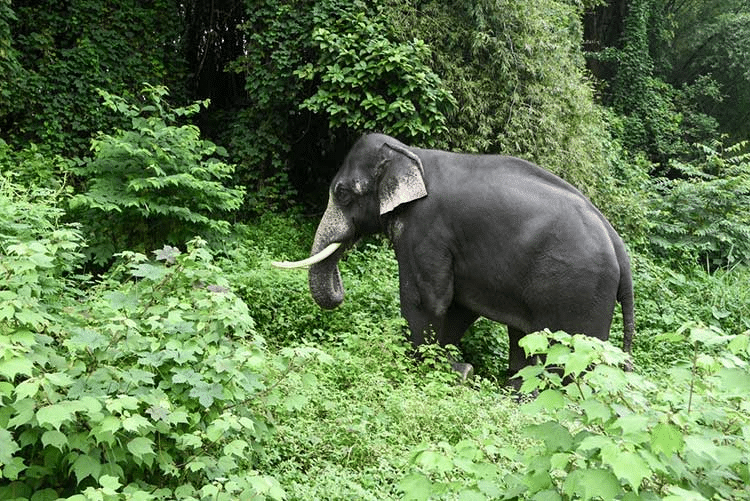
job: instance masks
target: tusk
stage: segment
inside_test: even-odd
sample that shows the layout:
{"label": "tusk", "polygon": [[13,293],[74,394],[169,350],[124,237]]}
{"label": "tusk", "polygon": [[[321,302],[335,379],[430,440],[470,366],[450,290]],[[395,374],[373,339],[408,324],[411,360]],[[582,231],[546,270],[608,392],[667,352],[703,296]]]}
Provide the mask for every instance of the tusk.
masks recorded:
{"label": "tusk", "polygon": [[329,245],[321,251],[314,255],[304,260],[292,262],[286,261],[278,262],[280,261],[272,261],[271,263],[274,267],[281,268],[290,269],[305,268],[322,261],[335,252],[342,244],[342,242],[336,242]]}

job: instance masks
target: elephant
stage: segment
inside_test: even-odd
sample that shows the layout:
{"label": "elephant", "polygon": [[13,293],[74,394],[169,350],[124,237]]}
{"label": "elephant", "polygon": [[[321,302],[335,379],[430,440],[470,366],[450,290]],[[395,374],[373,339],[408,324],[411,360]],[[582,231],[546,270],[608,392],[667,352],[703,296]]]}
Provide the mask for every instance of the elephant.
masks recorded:
{"label": "elephant", "polygon": [[363,236],[383,232],[392,243],[398,264],[401,315],[408,321],[412,344],[417,348],[432,335],[441,345],[456,344],[468,328],[481,316],[507,325],[509,337],[509,371],[513,374],[532,362],[518,345],[523,335],[549,328],[608,340],[615,303],[621,302],[624,331],[623,350],[630,353],[634,327],[634,302],[630,260],[623,240],[602,213],[575,187],[552,173],[528,161],[509,156],[468,154],[410,147],[388,135],[372,133],[364,135],[352,146],[330,186],[328,205],[316,230],[310,258],[299,262],[276,264],[285,267],[309,267],[309,287],[316,304],[325,309],[335,308],[343,301],[345,293],[337,261]]}

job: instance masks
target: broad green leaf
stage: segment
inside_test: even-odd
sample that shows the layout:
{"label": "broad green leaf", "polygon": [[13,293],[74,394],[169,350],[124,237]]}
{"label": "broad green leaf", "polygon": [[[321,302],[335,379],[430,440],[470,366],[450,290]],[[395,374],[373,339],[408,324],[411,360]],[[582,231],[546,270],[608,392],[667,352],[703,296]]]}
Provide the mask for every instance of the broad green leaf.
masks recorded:
{"label": "broad green leaf", "polygon": [[530,497],[531,501],[562,501],[562,498],[559,493],[557,489],[551,489],[547,490],[541,491],[535,493],[533,497]]}
{"label": "broad green leaf", "polygon": [[739,355],[743,354],[748,355],[750,354],[750,334],[743,334],[735,336],[728,345],[729,351],[734,354]]}
{"label": "broad green leaf", "polygon": [[127,431],[136,432],[140,432],[141,429],[148,429],[153,428],[149,420],[139,414],[134,414],[122,420],[122,427]]}
{"label": "broad green leaf", "polygon": [[110,475],[102,475],[98,480],[100,485],[104,488],[116,492],[120,488],[122,484],[120,482],[118,478]]}
{"label": "broad green leaf", "polygon": [[639,443],[649,441],[650,437],[647,431],[649,423],[649,417],[644,415],[630,414],[616,419],[612,425],[612,428],[622,428],[622,436]]}
{"label": "broad green leaf", "polygon": [[430,497],[432,489],[432,485],[429,479],[421,473],[416,472],[408,475],[399,481],[397,488],[404,493],[403,499],[407,501],[426,501]]}
{"label": "broad green leaf", "polygon": [[568,429],[554,421],[547,421],[546,423],[528,426],[524,431],[527,436],[543,440],[546,446],[547,450],[552,452],[559,451],[569,451],[573,443],[573,438]]}
{"label": "broad green leaf", "polygon": [[65,373],[58,372],[56,373],[50,373],[44,374],[44,378],[51,383],[56,386],[61,387],[67,387],[73,384],[73,378],[69,375]]}
{"label": "broad green leaf", "polygon": [[602,461],[611,467],[615,475],[619,478],[625,479],[636,493],[638,492],[642,481],[653,473],[651,469],[644,459],[637,453],[628,451],[606,450],[602,450]]}
{"label": "broad green leaf", "polygon": [[82,480],[89,476],[97,480],[101,472],[101,464],[98,459],[82,453],[74,462],[71,468],[75,475],[78,483],[80,484]]}
{"label": "broad green leaf", "polygon": [[733,397],[746,398],[750,393],[750,373],[747,369],[735,368],[721,368],[717,374],[721,388],[726,394],[726,396]]}
{"label": "broad green leaf", "polygon": [[580,374],[587,369],[590,364],[592,363],[594,358],[589,350],[589,352],[574,351],[567,360],[565,364],[564,376],[573,375],[575,376]]}
{"label": "broad green leaf", "polygon": [[234,455],[241,458],[245,456],[245,452],[249,445],[245,440],[236,439],[224,446],[223,450],[224,454],[229,455]]}
{"label": "broad green leaf", "polygon": [[40,408],[36,413],[37,420],[41,426],[48,424],[58,430],[64,422],[73,420],[75,412],[72,406],[65,402]]}
{"label": "broad green leaf", "polygon": [[20,448],[13,438],[13,435],[7,430],[3,428],[0,428],[0,465],[7,464],[11,462],[13,456]]}
{"label": "broad green leaf", "polygon": [[603,424],[608,422],[613,415],[612,410],[610,406],[598,400],[592,399],[587,399],[580,402],[580,406],[588,418],[589,422],[599,422]]}
{"label": "broad green leaf", "polygon": [[55,447],[61,451],[63,451],[67,444],[68,443],[67,436],[63,433],[57,430],[48,430],[44,432],[41,438],[42,443],[45,447],[47,446],[51,446]]}
{"label": "broad green leaf", "polygon": [[24,462],[24,458],[20,457],[14,457],[4,465],[2,469],[2,475],[6,478],[13,481],[18,480],[19,474],[27,469],[27,466]]}
{"label": "broad green leaf", "polygon": [[138,464],[144,463],[148,465],[151,465],[155,456],[153,449],[154,442],[150,439],[146,437],[137,437],[127,442],[127,449],[136,457]]}
{"label": "broad green leaf", "polygon": [[170,273],[170,270],[161,265],[155,265],[148,263],[142,263],[132,266],[131,273],[134,277],[147,279],[156,282],[162,280],[166,275]]}
{"label": "broad green leaf", "polygon": [[9,381],[13,381],[19,374],[28,376],[32,376],[33,367],[33,363],[29,358],[23,357],[16,357],[5,360],[0,360],[0,376],[6,377]]}
{"label": "broad green leaf", "polygon": [[585,437],[578,446],[578,450],[583,451],[593,450],[594,449],[607,450],[618,449],[612,438],[608,437],[608,436],[591,434]]}
{"label": "broad green leaf", "polygon": [[33,379],[28,379],[22,382],[15,387],[15,393],[18,400],[35,396],[39,390],[40,382],[38,378],[31,378]]}
{"label": "broad green leaf", "polygon": [[549,345],[549,343],[546,335],[541,333],[533,333],[525,336],[519,341],[519,346],[524,349],[527,356],[529,356],[545,352]]}
{"label": "broad green leaf", "polygon": [[416,463],[422,466],[429,471],[435,471],[439,473],[445,473],[453,469],[453,463],[449,457],[439,452],[430,450],[426,450],[420,453],[416,459]]}
{"label": "broad green leaf", "polygon": [[7,426],[12,428],[29,423],[34,418],[35,412],[36,401],[30,398],[20,400],[12,404],[16,414],[10,419]]}
{"label": "broad green leaf", "polygon": [[688,490],[675,486],[668,486],[667,489],[670,494],[661,499],[664,501],[709,501],[707,497],[702,496],[699,492]]}
{"label": "broad green leaf", "polygon": [[308,402],[308,398],[304,394],[298,393],[294,393],[284,398],[284,404],[285,408],[289,411],[293,411],[303,409]]}
{"label": "broad green leaf", "polygon": [[484,501],[487,499],[485,495],[477,490],[471,489],[467,489],[459,492],[457,499],[459,501]]}
{"label": "broad green leaf", "polygon": [[559,390],[551,389],[546,389],[539,394],[535,399],[527,403],[522,406],[522,411],[527,414],[531,415],[535,415],[543,411],[552,412],[565,406],[565,400],[563,395]]}
{"label": "broad green leaf", "polygon": [[587,469],[577,469],[568,474],[563,484],[563,492],[571,498],[580,499],[584,501],[595,498],[607,500],[612,500],[622,493],[622,488],[617,478],[609,470],[595,469]]}
{"label": "broad green leaf", "polygon": [[563,344],[555,344],[549,347],[545,361],[547,365],[561,365],[565,363],[571,352],[571,349],[567,346]]}
{"label": "broad green leaf", "polygon": [[679,429],[672,425],[667,423],[659,423],[651,430],[651,450],[656,454],[663,453],[666,457],[670,457],[681,450],[684,444],[683,436]]}

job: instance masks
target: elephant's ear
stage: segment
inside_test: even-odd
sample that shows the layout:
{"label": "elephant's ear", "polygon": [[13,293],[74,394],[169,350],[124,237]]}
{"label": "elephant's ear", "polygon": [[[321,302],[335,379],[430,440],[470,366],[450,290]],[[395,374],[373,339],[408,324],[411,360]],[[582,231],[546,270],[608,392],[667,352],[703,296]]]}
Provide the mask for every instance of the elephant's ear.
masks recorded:
{"label": "elephant's ear", "polygon": [[428,196],[424,181],[424,173],[422,163],[418,156],[399,145],[386,143],[380,148],[381,158],[378,165],[379,177],[378,192],[380,207],[380,215],[393,211],[397,206]]}

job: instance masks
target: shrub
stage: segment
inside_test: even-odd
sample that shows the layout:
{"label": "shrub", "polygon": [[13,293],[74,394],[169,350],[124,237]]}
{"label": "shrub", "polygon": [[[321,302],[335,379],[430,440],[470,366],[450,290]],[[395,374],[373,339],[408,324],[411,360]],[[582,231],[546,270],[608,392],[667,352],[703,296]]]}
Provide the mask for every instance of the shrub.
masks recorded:
{"label": "shrub", "polygon": [[[684,499],[748,499],[746,488],[750,475],[747,459],[750,449],[748,438],[750,407],[745,397],[750,389],[750,335],[732,335],[697,324],[687,324],[677,333],[664,340],[687,341],[693,348],[692,358],[668,371],[656,382],[637,374],[620,370],[626,354],[608,344],[591,337],[561,333],[535,333],[520,341],[528,355],[544,355],[544,362],[521,370],[523,392],[537,395],[522,408],[537,421],[525,430],[538,444],[520,453],[506,451],[502,442],[474,440],[418,449],[412,459],[413,471],[399,483],[406,499],[446,499],[457,495],[462,499],[662,499],[672,501]],[[496,459],[507,455],[518,463],[514,472],[498,466]]]}
{"label": "shrub", "polygon": [[143,90],[146,105],[133,104],[122,98],[100,90],[105,106],[131,120],[130,130],[119,130],[114,134],[101,134],[92,142],[93,158],[87,159],[74,172],[85,180],[85,191],[73,197],[70,209],[84,211],[79,216],[84,222],[86,233],[90,246],[86,253],[98,264],[107,263],[116,252],[126,249],[143,251],[166,244],[180,245],[197,234],[205,236],[211,233],[227,234],[231,225],[223,217],[241,206],[243,194],[242,188],[225,186],[235,168],[219,159],[227,155],[223,148],[200,138],[200,130],[192,125],[178,125],[178,120],[196,114],[208,101],[193,104],[187,107],[172,108],[165,102],[166,88],[148,86]]}
{"label": "shrub", "polygon": [[670,164],[677,179],[657,178],[654,182],[652,205],[655,224],[652,241],[655,248],[662,256],[675,260],[692,259],[704,264],[707,270],[731,266],[739,263],[750,264],[750,153],[745,152],[748,142],[741,142],[725,148],[718,142],[709,146],[697,145],[702,157],[689,165],[674,160]]}
{"label": "shrub", "polygon": [[447,133],[445,113],[456,103],[439,78],[429,66],[430,50],[422,40],[416,39],[401,44],[393,40],[394,35],[389,33],[387,21],[383,15],[368,14],[364,3],[323,0],[313,9],[314,25],[312,36],[313,46],[319,55],[317,62],[306,64],[294,73],[301,78],[315,82],[317,91],[301,103],[302,108],[327,116],[331,130],[346,129],[357,131],[382,131],[404,139],[427,145],[436,145],[436,138]]}
{"label": "shrub", "polygon": [[[307,360],[326,358],[321,351],[308,347],[284,349],[274,356],[268,352],[244,303],[233,293],[221,269],[214,265],[203,240],[191,240],[186,254],[168,245],[155,253],[155,262],[138,253],[126,252],[116,267],[77,301],[69,296],[54,300],[55,311],[33,311],[1,319],[0,384],[3,405],[0,417],[0,498],[89,500],[235,498],[282,499],[285,494],[277,481],[257,469],[271,434],[270,420],[275,408],[291,408],[305,401],[297,392],[282,391],[284,379],[296,379],[307,392],[311,383],[299,370]],[[30,254],[27,260],[34,264],[43,259]],[[18,267],[7,273],[12,277],[20,272]]]}

